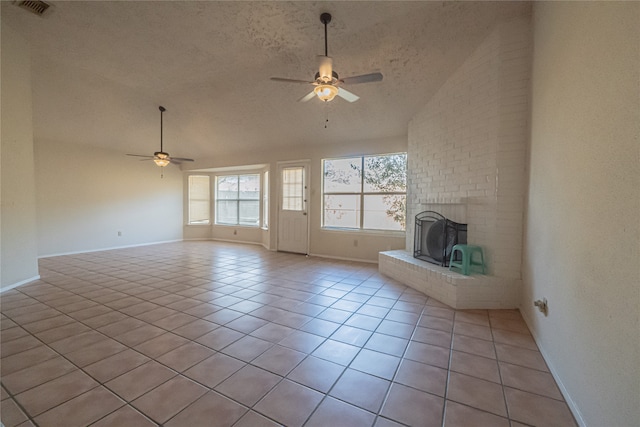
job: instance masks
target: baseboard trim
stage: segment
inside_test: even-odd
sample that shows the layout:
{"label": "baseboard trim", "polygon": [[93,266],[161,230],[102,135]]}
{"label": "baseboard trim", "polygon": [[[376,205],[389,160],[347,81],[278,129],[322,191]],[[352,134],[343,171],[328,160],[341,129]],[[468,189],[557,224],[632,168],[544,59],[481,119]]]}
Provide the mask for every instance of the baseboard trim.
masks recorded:
{"label": "baseboard trim", "polygon": [[209,238],[195,238],[183,239],[183,241],[217,241],[229,243],[236,243],[245,244],[258,245],[269,251],[275,251],[272,249],[270,249],[268,245],[264,243],[260,242],[241,241],[228,239],[223,239],[213,238],[207,237]]}
{"label": "baseboard trim", "polygon": [[352,258],[322,254],[309,253],[309,256],[338,260],[345,261],[360,262],[374,264],[378,264],[378,261],[364,259]]}
{"label": "baseboard trim", "polygon": [[51,254],[43,255],[38,256],[38,259],[70,255],[73,255],[89,253],[106,251],[113,250],[154,245],[179,242],[183,241],[183,239],[177,239],[175,240],[171,240],[155,242],[137,244],[120,246],[113,247],[109,247],[97,249],[93,249],[78,251],[72,251],[68,252]]}
{"label": "baseboard trim", "polygon": [[264,246],[262,242],[245,241],[241,240],[225,239],[216,238],[212,238],[208,240],[229,243],[246,244],[253,245]]}
{"label": "baseboard trim", "polygon": [[37,275],[27,279],[26,279],[8,286],[0,288],[0,294],[20,286],[40,279],[41,275]]}
{"label": "baseboard trim", "polygon": [[538,348],[550,371],[550,372],[557,384],[559,389],[576,421],[580,427],[588,427],[582,416],[581,412],[576,404],[571,397],[569,392],[563,383],[558,371],[550,361],[549,356],[542,345],[539,338],[531,327],[532,323],[525,311],[519,308],[519,310]]}

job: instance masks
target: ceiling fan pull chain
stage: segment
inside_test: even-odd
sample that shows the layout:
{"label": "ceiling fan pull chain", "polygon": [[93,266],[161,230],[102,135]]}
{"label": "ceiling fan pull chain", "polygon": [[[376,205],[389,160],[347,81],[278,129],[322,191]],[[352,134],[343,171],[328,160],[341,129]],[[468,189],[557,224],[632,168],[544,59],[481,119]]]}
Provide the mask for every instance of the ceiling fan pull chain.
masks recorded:
{"label": "ceiling fan pull chain", "polygon": [[326,129],[328,128],[329,118],[329,107],[325,101],[324,105],[325,113],[325,123],[324,128]]}

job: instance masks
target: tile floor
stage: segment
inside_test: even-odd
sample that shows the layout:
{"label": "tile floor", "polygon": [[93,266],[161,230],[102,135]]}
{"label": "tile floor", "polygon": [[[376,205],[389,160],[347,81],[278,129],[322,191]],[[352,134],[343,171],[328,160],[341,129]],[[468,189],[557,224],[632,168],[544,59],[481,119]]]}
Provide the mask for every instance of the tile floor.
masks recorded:
{"label": "tile floor", "polygon": [[373,264],[345,262],[270,252],[255,246],[206,242],[185,242],[41,259],[41,280],[1,294],[1,419],[5,427],[20,426],[252,426],[472,426],[573,426],[574,420],[518,311],[473,310],[457,311],[381,275]]}

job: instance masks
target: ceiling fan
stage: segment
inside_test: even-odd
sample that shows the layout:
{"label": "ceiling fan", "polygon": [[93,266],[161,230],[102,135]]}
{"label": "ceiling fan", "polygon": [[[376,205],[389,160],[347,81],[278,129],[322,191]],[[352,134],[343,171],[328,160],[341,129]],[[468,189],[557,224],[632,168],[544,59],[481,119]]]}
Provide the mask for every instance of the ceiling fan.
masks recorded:
{"label": "ceiling fan", "polygon": [[340,86],[345,85],[375,82],[383,80],[383,75],[379,72],[344,78],[340,78],[338,74],[332,69],[333,65],[332,58],[328,56],[327,37],[327,26],[332,17],[330,13],[322,13],[319,20],[324,24],[325,38],[325,52],[324,56],[319,56],[319,70],[316,74],[313,81],[309,81],[275,77],[271,77],[271,80],[280,82],[310,84],[316,86],[311,92],[300,99],[299,102],[306,102],[316,96],[323,101],[327,102],[333,100],[337,95],[349,102],[356,102],[360,97]]}
{"label": "ceiling fan", "polygon": [[165,167],[171,163],[176,164],[180,164],[185,161],[193,162],[193,159],[186,158],[170,157],[168,153],[163,151],[163,113],[167,110],[162,106],[158,106],[161,113],[160,145],[160,151],[154,152],[153,156],[146,155],[128,154],[128,156],[143,157],[141,161],[152,160],[156,163],[155,164],[161,167]]}

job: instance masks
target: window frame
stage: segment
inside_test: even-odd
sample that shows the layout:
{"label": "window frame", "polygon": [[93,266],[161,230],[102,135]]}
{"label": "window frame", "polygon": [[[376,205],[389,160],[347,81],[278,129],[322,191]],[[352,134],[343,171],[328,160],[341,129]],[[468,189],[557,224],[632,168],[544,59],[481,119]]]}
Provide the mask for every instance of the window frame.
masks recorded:
{"label": "window frame", "polygon": [[[321,171],[322,177],[321,181],[322,189],[321,196],[322,200],[321,207],[322,210],[321,215],[322,224],[321,229],[328,231],[335,231],[342,232],[344,231],[355,232],[378,233],[387,234],[391,233],[396,234],[406,234],[406,211],[405,214],[405,225],[404,229],[398,230],[390,229],[368,228],[364,228],[365,216],[365,197],[377,195],[389,196],[398,195],[405,196],[405,210],[406,208],[406,199],[407,193],[405,181],[405,191],[378,192],[365,191],[365,159],[373,157],[384,157],[398,155],[408,156],[406,152],[396,152],[398,153],[375,154],[365,154],[357,156],[326,158],[321,160]],[[325,191],[325,162],[335,160],[347,160],[350,159],[355,160],[360,159],[360,192],[329,192]],[[325,195],[348,196],[359,196],[359,206],[357,212],[359,212],[359,227],[344,227],[329,225],[325,225]]]}
{"label": "window frame", "polygon": [[[209,226],[212,224],[211,217],[211,204],[212,200],[211,195],[211,176],[207,174],[188,174],[187,177],[187,217],[186,226]],[[191,203],[191,177],[203,177],[207,178],[208,184],[207,198],[206,202],[208,206],[208,217],[205,222],[191,222],[191,212],[192,208]]]}
{"label": "window frame", "polygon": [[[213,203],[214,215],[213,225],[218,226],[246,227],[253,228],[260,228],[262,223],[263,216],[261,211],[262,209],[262,195],[263,187],[262,174],[259,172],[249,172],[245,173],[234,173],[216,174],[214,177],[214,194]],[[233,199],[219,199],[218,194],[218,180],[221,178],[226,178],[228,177],[237,177],[238,183],[237,198]],[[258,185],[259,185],[257,198],[248,199],[244,198],[240,198],[240,176],[254,176],[258,178]],[[253,225],[240,223],[240,216],[241,212],[240,207],[242,201],[257,202],[258,204],[258,217],[257,224]],[[219,222],[218,215],[218,201],[223,201],[230,202],[234,201],[237,203],[236,216],[236,223],[226,222]]]}
{"label": "window frame", "polygon": [[269,185],[270,175],[269,170],[265,170],[262,174],[262,203],[261,210],[262,214],[261,223],[264,230],[269,230],[269,213],[270,205],[269,207],[270,196],[269,192],[270,190]]}

